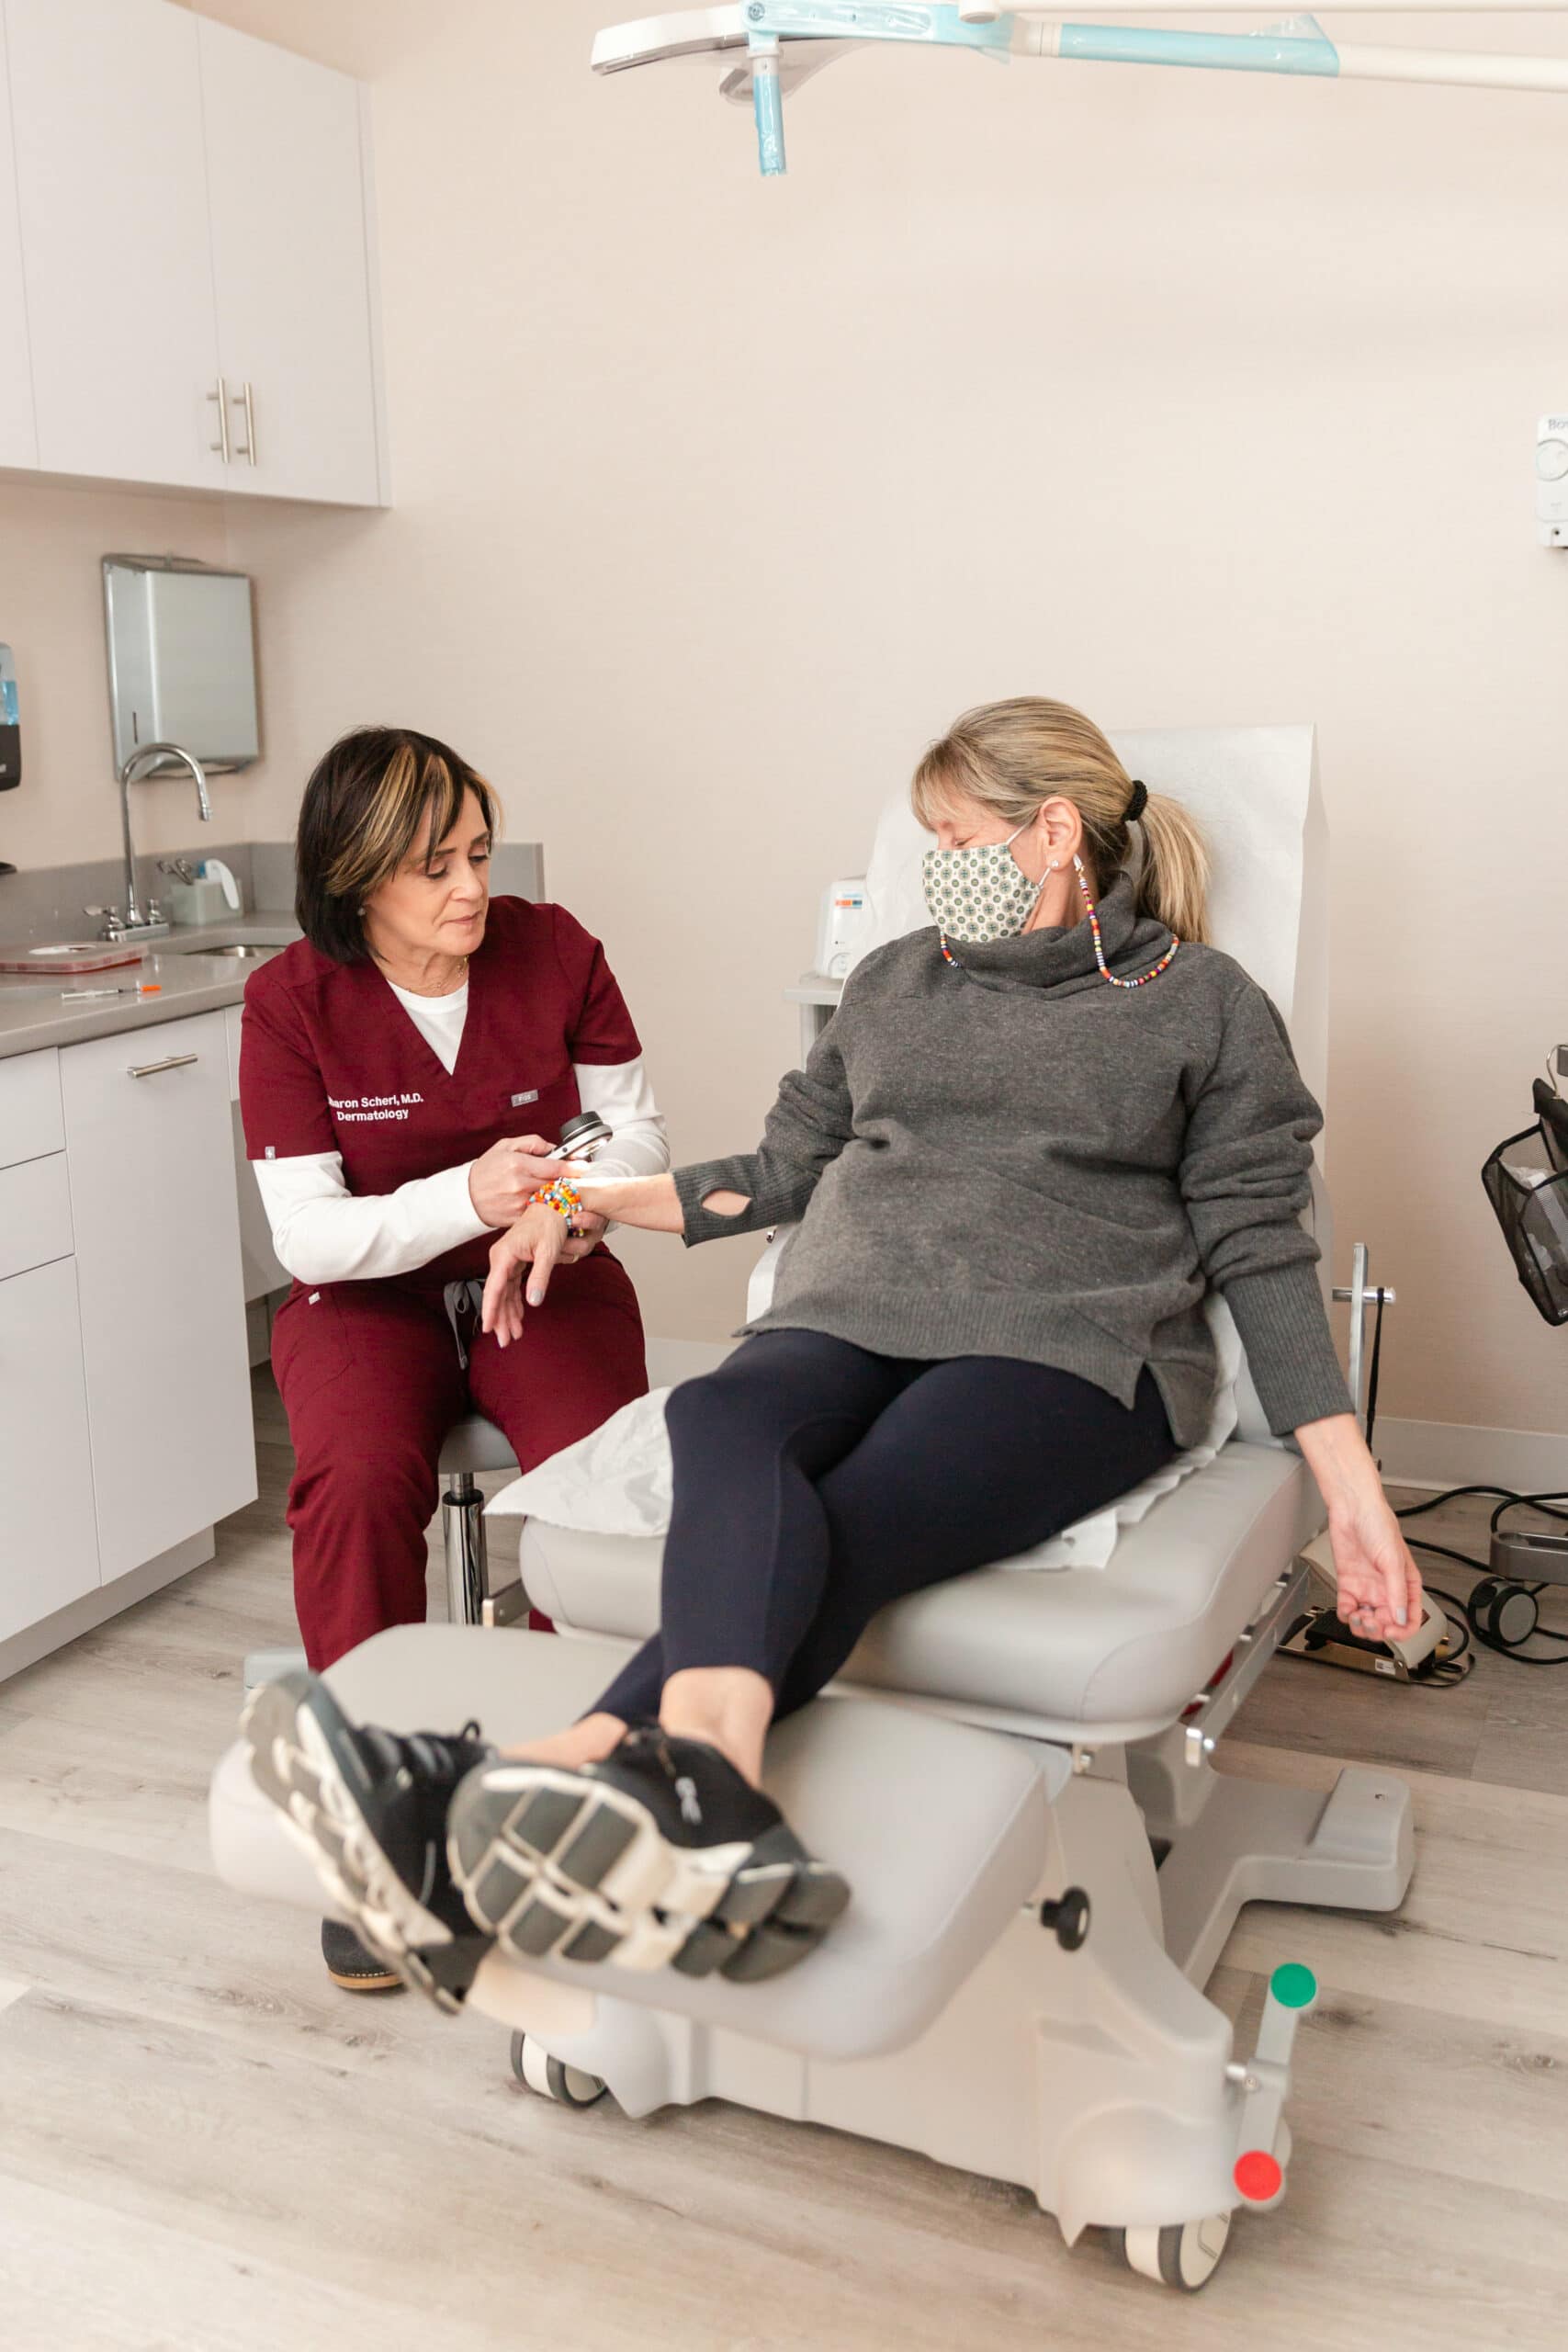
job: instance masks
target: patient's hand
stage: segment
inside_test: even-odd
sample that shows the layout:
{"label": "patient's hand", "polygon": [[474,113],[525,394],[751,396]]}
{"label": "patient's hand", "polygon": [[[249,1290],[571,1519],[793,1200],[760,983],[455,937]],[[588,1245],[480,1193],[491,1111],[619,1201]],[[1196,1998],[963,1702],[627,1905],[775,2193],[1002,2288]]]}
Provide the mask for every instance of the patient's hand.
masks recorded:
{"label": "patient's hand", "polygon": [[1328,1531],[1334,1557],[1337,1589],[1337,1612],[1343,1622],[1362,1637],[1389,1642],[1409,1637],[1422,1624],[1422,1579],[1392,1509],[1381,1497],[1365,1500],[1342,1516],[1331,1510]]}
{"label": "patient's hand", "polygon": [[1354,1416],[1345,1412],[1297,1426],[1294,1435],[1325,1501],[1338,1594],[1337,1611],[1343,1622],[1363,1638],[1387,1642],[1409,1637],[1422,1623],[1422,1577],[1382,1487],[1381,1476]]}
{"label": "patient's hand", "polygon": [[573,1216],[570,1228],[571,1237],[563,1254],[563,1262],[575,1263],[587,1256],[600,1245],[606,1228],[607,1220],[604,1216],[581,1208]]}

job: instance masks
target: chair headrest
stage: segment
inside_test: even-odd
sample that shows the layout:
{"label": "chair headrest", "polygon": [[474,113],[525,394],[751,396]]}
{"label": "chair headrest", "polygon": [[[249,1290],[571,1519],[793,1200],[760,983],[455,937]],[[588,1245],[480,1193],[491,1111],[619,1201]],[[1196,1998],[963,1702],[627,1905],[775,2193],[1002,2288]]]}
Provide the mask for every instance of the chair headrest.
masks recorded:
{"label": "chair headrest", "polygon": [[[1327,976],[1327,834],[1318,786],[1314,728],[1296,726],[1115,731],[1110,739],[1130,775],[1188,805],[1205,834],[1213,862],[1211,902],[1213,944],[1231,954],[1270,996],[1286,1020],[1305,1080],[1323,1102],[1326,1080]],[[870,949],[929,922],[920,885],[919,860],[931,842],[910,811],[907,787],[901,786],[883,808],[867,871]]]}

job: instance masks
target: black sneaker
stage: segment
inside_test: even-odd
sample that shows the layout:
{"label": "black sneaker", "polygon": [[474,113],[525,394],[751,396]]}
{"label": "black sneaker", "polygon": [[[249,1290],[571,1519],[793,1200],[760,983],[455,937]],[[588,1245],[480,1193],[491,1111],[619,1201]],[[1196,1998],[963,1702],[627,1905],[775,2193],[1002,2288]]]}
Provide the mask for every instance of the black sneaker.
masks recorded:
{"label": "black sneaker", "polygon": [[321,1942],[323,1960],[333,1983],[355,1993],[378,1993],[403,1990],[403,1981],[389,1963],[369,1950],[348,1926],[329,1917],[321,1922]]}
{"label": "black sneaker", "polygon": [[451,2014],[459,2008],[491,1939],[478,1932],[450,1879],[446,1855],[446,1813],[454,1791],[464,1777],[496,1754],[471,1724],[456,1736],[420,1733],[405,1736],[349,1721],[323,1680],[295,1671],[252,1692],[242,1717],[256,1783],[275,1805],[356,1937],[403,1980]]}
{"label": "black sneaker", "polygon": [[557,1957],[643,1970],[667,1965],[694,1977],[718,1972],[734,1981],[756,1982],[781,1973],[813,1951],[851,1899],[845,1881],[807,1855],[771,1799],[752,1787],[716,1747],[651,1726],[632,1727],[604,1761],[578,1768],[496,1758],[473,1770],[456,1794],[449,1819],[448,1860],[471,1919],[521,1960]]}

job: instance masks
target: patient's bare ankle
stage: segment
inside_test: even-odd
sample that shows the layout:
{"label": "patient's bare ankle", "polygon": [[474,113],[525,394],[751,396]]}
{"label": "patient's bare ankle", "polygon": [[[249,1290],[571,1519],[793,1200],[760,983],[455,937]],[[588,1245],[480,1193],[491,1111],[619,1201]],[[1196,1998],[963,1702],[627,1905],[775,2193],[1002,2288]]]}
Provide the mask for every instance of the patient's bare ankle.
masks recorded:
{"label": "patient's bare ankle", "polygon": [[773,1690],[764,1676],[743,1668],[687,1668],[670,1677],[663,1689],[660,1722],[671,1734],[701,1739],[718,1748],[753,1785],[761,1785],[763,1744],[774,1706]]}
{"label": "patient's bare ankle", "polygon": [[558,1734],[503,1749],[503,1759],[552,1763],[572,1768],[602,1760],[608,1756],[625,1734],[626,1724],[611,1714],[596,1713]]}

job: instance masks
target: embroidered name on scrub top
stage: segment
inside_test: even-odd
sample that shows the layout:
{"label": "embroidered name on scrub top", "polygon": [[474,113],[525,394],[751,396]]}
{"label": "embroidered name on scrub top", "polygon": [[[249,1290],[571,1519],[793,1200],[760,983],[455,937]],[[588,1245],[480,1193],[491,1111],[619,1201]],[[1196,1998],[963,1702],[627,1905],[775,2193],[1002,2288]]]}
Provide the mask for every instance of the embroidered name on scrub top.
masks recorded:
{"label": "embroidered name on scrub top", "polygon": [[[242,1036],[241,1097],[248,1155],[254,1159],[338,1152],[350,1192],[375,1195],[473,1159],[502,1137],[537,1133],[551,1139],[581,1107],[572,1065],[621,1065],[641,1056],[640,1043],[600,944],[562,907],[497,897],[491,901],[484,940],[468,963],[468,1005],[455,1067],[449,1074],[373,963],[339,965],[301,940],[257,968],[247,985]],[[482,1272],[489,1260],[487,1238],[443,1255],[423,1271],[433,1277]]]}
{"label": "embroidered name on scrub top", "polygon": [[[424,1097],[419,1092],[382,1096],[369,1095],[365,1097],[338,1100],[329,1097],[329,1106],[336,1120],[380,1120],[408,1118],[412,1107],[423,1103]],[[511,1098],[514,1105],[521,1098],[514,1097]]]}

